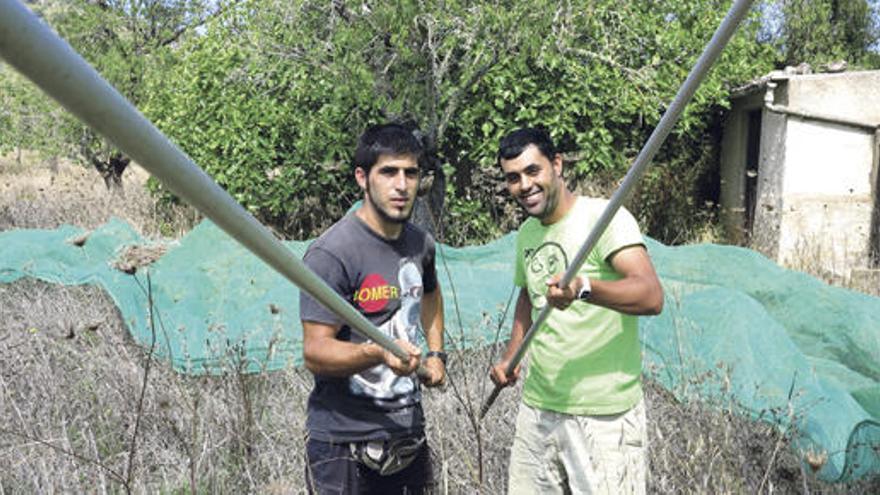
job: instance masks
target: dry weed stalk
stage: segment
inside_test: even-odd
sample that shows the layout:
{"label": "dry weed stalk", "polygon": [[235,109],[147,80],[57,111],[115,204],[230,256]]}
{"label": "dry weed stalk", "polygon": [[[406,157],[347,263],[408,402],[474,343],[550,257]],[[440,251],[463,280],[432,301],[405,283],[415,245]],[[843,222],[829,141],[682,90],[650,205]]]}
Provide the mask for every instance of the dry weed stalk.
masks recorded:
{"label": "dry weed stalk", "polygon": [[[842,258],[830,248],[827,241],[820,240],[824,236],[818,235],[814,237],[802,237],[796,242],[794,251],[784,260],[784,266],[790,269],[803,272],[821,280],[830,285],[841,287],[871,295],[880,296],[880,287],[873,283],[871,277],[853,277],[855,270],[867,270],[872,264],[870,259],[857,259],[850,255],[844,254]],[[841,249],[844,253],[848,253],[845,245]]]}

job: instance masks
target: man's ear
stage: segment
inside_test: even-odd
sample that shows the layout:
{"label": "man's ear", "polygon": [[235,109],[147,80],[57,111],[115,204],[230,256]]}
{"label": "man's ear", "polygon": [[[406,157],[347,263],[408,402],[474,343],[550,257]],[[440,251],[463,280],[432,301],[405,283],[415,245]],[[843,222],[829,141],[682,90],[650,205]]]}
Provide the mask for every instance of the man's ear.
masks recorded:
{"label": "man's ear", "polygon": [[357,182],[361,189],[366,190],[367,186],[367,173],[364,169],[360,167],[355,167],[355,178]]}
{"label": "man's ear", "polygon": [[562,154],[556,153],[551,163],[555,173],[558,177],[562,178],[563,166]]}

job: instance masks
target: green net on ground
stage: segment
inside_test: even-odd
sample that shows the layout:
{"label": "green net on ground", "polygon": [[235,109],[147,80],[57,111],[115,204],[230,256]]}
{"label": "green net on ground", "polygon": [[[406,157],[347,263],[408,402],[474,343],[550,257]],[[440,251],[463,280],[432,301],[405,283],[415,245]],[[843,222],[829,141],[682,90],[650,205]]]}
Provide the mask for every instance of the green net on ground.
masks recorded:
{"label": "green net on ground", "polygon": [[[647,240],[667,297],[662,315],[639,320],[647,372],[683,399],[710,395],[723,396],[753,416],[799,432],[798,448],[823,461],[817,474],[827,481],[842,481],[880,473],[880,299],[830,286],[803,274],[780,268],[759,254],[742,248],[709,245],[670,247]],[[147,346],[156,338],[157,353],[183,374],[217,373],[233,368],[250,372],[275,370],[300,362],[301,346],[297,289],[209,222],[202,223],[148,267],[129,274],[114,268],[128,247],[147,243],[129,225],[116,219],[90,233],[85,243],[71,242],[85,233],[76,227],[0,232],[0,283],[30,277],[64,285],[93,284],[103,287],[115,302],[134,339]],[[439,246],[438,271],[444,295],[449,347],[474,346],[507,338],[512,310],[500,321],[511,298],[514,239],[512,233],[487,245],[463,248]],[[286,244],[301,258],[308,242],[291,242]]]}

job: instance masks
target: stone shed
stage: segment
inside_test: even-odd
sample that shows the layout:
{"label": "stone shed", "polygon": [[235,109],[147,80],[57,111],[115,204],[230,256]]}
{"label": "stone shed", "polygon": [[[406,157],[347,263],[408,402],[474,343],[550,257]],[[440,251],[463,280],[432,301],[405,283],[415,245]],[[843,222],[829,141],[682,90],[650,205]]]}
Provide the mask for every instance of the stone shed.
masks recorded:
{"label": "stone shed", "polygon": [[846,277],[863,272],[874,278],[880,262],[880,187],[878,183],[878,161],[880,157],[880,71],[848,72],[821,74],[800,74],[795,71],[777,71],[733,92],[730,112],[726,121],[722,141],[720,202],[723,226],[730,241],[749,245],[785,265],[799,267],[808,263],[836,276]]}

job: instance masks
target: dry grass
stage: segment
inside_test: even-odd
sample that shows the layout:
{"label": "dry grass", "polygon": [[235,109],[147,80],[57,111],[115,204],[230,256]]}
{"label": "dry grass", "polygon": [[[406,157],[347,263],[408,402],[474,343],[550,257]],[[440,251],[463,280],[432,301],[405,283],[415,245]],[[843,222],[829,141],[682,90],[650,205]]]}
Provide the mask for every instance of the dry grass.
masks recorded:
{"label": "dry grass", "polygon": [[[0,493],[158,492],[171,493],[302,493],[304,411],[312,377],[301,368],[255,375],[240,374],[233,360],[224,376],[195,378],[178,375],[131,340],[115,306],[103,291],[94,287],[61,287],[30,280],[0,285]],[[880,479],[842,486],[817,482],[789,448],[794,432],[777,430],[767,424],[744,419],[736,405],[721,398],[710,404],[697,399],[681,402],[653,382],[646,386],[650,448],[649,492],[660,493],[879,493]],[[498,347],[490,346],[478,350],[450,352],[450,383],[445,390],[425,392],[425,405],[439,493],[503,493],[519,389],[504,392],[483,423],[478,426],[473,416],[489,390],[485,372]],[[147,196],[127,184],[124,197],[108,195],[98,176],[75,168],[44,172],[5,162],[0,169],[0,228],[50,228],[66,222],[94,228],[113,214],[127,219],[148,235],[163,234],[163,224]],[[64,181],[75,190],[66,196],[58,195],[55,186]],[[36,177],[16,182],[9,177]],[[703,378],[725,381],[723,376]]]}
{"label": "dry grass", "polygon": [[[95,287],[61,287],[30,280],[0,286],[0,426],[0,493],[87,492],[142,492],[302,493],[304,410],[312,376],[300,368],[256,375],[239,374],[233,361],[224,376],[195,378],[177,375],[164,363],[152,361],[147,350],[132,343],[110,298]],[[682,403],[650,381],[646,393],[649,415],[650,465],[649,485],[651,493],[865,493],[880,488],[879,484],[826,485],[802,470],[789,446],[790,436],[766,424],[747,421],[729,404]],[[489,390],[485,371],[495,349],[490,346],[476,351],[452,351],[450,385],[443,391],[425,391],[425,401],[439,493],[503,493],[506,487],[506,471],[519,390],[504,391],[476,435],[472,416]]]}
{"label": "dry grass", "polygon": [[[800,239],[793,254],[785,263],[786,267],[794,270],[803,272],[815,277],[831,285],[865,293],[871,295],[880,296],[880,286],[877,282],[880,278],[880,274],[868,273],[876,271],[864,267],[869,264],[865,260],[853,259],[838,259],[829,253],[826,244],[813,239],[805,238]],[[861,267],[853,270],[853,266]],[[875,276],[859,276],[871,274]]]}
{"label": "dry grass", "polygon": [[189,378],[175,374],[166,364],[151,361],[148,351],[132,343],[112,301],[100,290],[93,287],[60,287],[28,280],[0,286],[2,332],[0,340],[0,425],[0,473],[0,493],[69,493],[133,491],[138,492],[263,492],[273,485],[288,493],[300,483],[304,402],[312,379],[301,369],[291,369],[283,373],[250,376],[237,373],[233,362],[226,376],[207,378]]}
{"label": "dry grass", "polygon": [[[256,375],[239,374],[233,361],[224,376],[195,378],[175,374],[165,363],[151,362],[148,351],[132,343],[110,298],[96,287],[60,287],[29,279],[0,286],[2,332],[0,342],[0,451],[0,493],[123,491],[291,493],[302,492],[304,415],[306,399],[312,383],[311,375],[300,368]],[[478,457],[472,415],[481,400],[489,355],[485,352],[452,354],[452,366],[457,370],[446,390],[426,392],[425,403],[430,422],[428,431],[434,451],[438,485],[451,493],[500,493],[504,490],[506,463],[518,393],[506,393],[494,407],[490,422],[482,430],[482,463]],[[138,406],[145,375],[144,402]]]}
{"label": "dry grass", "polygon": [[55,228],[63,224],[70,224],[89,229],[105,224],[112,216],[124,219],[147,237],[178,237],[193,227],[201,219],[199,214],[187,206],[158,205],[144,187],[148,174],[136,165],[129,166],[123,175],[123,188],[118,190],[108,190],[97,171],[60,159],[42,159],[27,153],[20,164],[14,157],[0,157],[0,230],[43,228]]}

